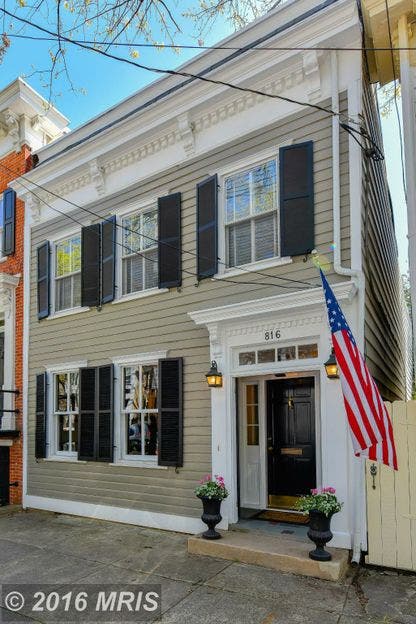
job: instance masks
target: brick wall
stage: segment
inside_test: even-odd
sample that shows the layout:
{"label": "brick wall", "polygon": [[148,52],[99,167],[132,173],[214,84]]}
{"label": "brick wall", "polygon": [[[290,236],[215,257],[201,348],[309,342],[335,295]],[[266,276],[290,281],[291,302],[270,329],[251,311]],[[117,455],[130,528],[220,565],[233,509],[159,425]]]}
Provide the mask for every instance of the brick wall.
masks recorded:
{"label": "brick wall", "polygon": [[[20,411],[16,418],[16,428],[22,433],[22,386],[23,364],[23,304],[24,290],[23,279],[24,215],[24,203],[17,198],[16,207],[16,236],[15,253],[0,263],[0,272],[13,275],[20,274],[20,280],[16,290],[16,312],[15,343],[15,386],[21,393],[16,397],[15,406]],[[31,153],[27,146],[23,146],[20,152],[13,152],[0,159],[0,194],[4,191],[10,182],[30,169],[32,165]],[[18,487],[10,487],[10,504],[21,504],[22,492],[23,460],[23,443],[22,434],[15,440],[10,450],[10,482],[18,481]]]}

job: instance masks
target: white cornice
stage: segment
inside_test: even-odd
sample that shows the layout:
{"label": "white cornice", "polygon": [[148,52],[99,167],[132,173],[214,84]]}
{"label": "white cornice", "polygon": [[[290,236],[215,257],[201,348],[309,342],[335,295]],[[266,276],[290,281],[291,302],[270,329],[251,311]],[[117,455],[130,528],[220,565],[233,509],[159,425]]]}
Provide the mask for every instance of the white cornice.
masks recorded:
{"label": "white cornice", "polygon": [[166,359],[168,351],[166,350],[159,350],[161,351],[139,353],[139,354],[117,356],[111,359],[112,362],[117,365],[128,365],[141,364],[152,363],[156,362],[160,359]]}
{"label": "white cornice", "polygon": [[[324,303],[322,288],[319,287],[276,296],[249,301],[208,309],[195,311],[188,313],[191,319],[198,325],[205,325],[255,316],[287,311],[297,308],[316,306],[322,306]],[[357,289],[354,282],[350,281],[333,285],[333,290],[338,300],[344,300],[351,301],[355,294]]]}

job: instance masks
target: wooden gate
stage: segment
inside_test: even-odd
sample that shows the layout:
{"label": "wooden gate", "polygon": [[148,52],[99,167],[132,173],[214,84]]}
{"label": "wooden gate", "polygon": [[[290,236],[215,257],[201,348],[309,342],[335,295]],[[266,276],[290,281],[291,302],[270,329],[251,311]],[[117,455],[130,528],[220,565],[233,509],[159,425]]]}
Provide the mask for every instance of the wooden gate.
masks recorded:
{"label": "wooden gate", "polygon": [[416,571],[416,401],[398,401],[393,403],[386,403],[387,409],[392,417],[399,468],[397,472],[387,467],[367,461],[366,466],[367,514],[368,522],[368,554],[366,558],[367,563],[389,567]]}

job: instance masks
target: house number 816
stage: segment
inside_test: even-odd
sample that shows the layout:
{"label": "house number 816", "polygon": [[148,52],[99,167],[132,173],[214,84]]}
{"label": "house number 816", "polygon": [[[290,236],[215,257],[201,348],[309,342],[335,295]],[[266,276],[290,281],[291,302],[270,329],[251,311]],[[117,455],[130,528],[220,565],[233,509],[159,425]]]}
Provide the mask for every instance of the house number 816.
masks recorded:
{"label": "house number 816", "polygon": [[270,331],[265,331],[264,337],[266,341],[276,339],[280,339],[281,335],[281,334],[280,330],[268,330]]}

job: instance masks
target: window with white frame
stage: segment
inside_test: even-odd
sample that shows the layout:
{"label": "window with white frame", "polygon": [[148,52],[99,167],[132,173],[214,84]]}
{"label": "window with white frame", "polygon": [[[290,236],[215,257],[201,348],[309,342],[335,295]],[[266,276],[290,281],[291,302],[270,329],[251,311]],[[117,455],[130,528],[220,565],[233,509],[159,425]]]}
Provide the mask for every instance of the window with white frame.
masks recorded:
{"label": "window with white frame", "polygon": [[55,261],[55,311],[60,311],[77,307],[81,305],[81,235],[77,234],[55,243],[54,251]]}
{"label": "window with white frame", "polygon": [[125,295],[158,287],[158,216],[157,209],[148,208],[122,218],[122,294]]}
{"label": "window with white frame", "polygon": [[76,456],[78,448],[78,424],[79,402],[79,370],[55,373],[53,375],[54,401],[54,428],[56,437],[55,448],[57,454],[71,455]]}
{"label": "window with white frame", "polygon": [[123,446],[125,459],[148,459],[156,457],[158,449],[158,369],[157,363],[144,365],[139,364],[122,367],[122,404],[121,408],[123,421],[122,426],[124,441]]}
{"label": "window with white frame", "polygon": [[279,253],[278,244],[277,165],[276,159],[271,159],[253,167],[228,176],[224,179],[225,197],[225,230],[227,267],[233,267],[243,265],[276,257]]}

